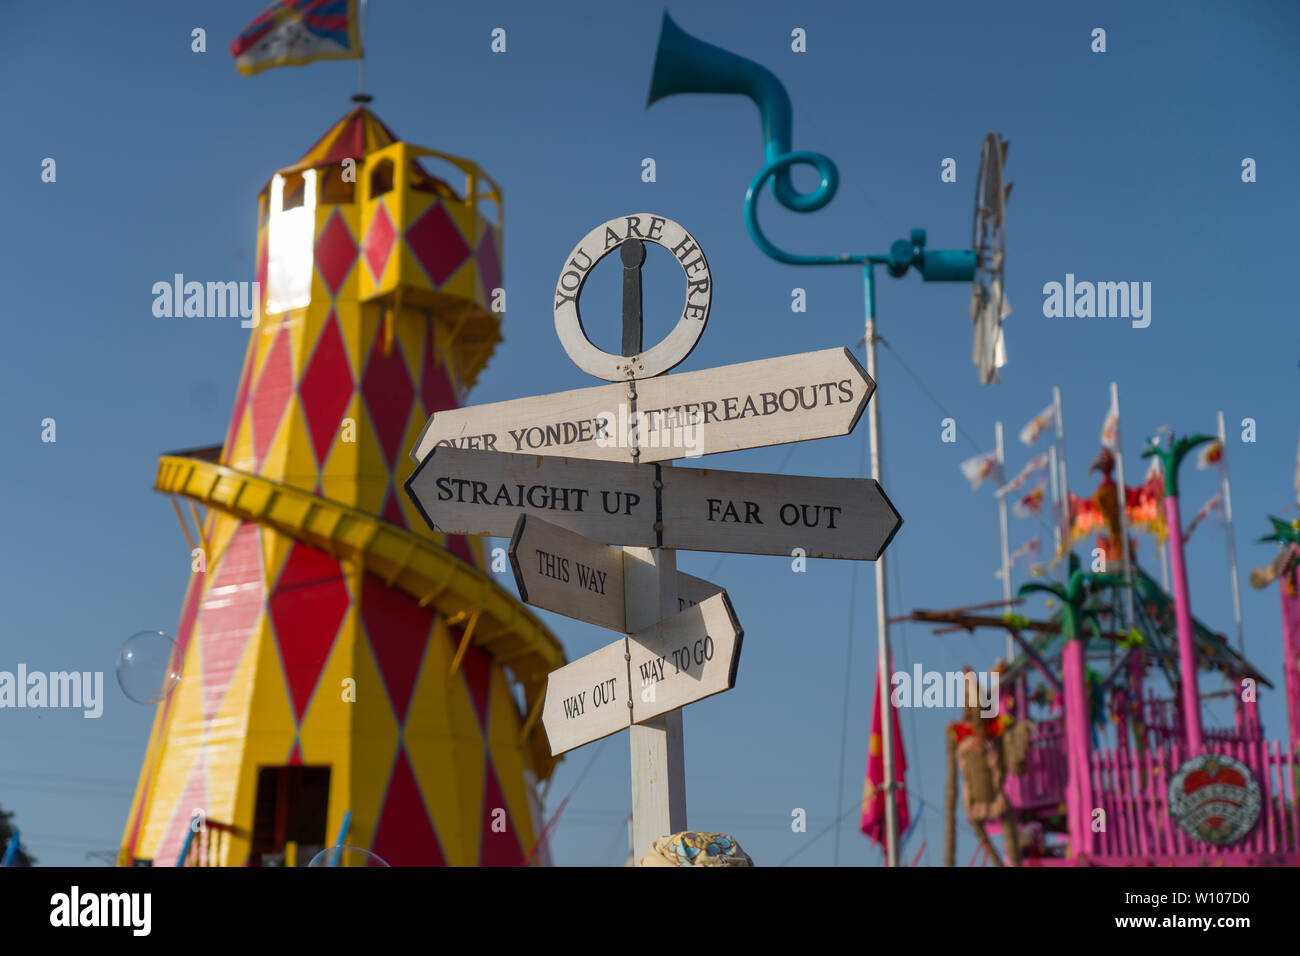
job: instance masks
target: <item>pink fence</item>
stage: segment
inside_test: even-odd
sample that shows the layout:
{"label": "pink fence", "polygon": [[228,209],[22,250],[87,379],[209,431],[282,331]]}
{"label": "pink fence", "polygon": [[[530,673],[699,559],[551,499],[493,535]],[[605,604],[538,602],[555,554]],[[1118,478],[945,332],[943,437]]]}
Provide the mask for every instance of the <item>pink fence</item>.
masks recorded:
{"label": "pink fence", "polygon": [[1242,840],[1228,847],[1215,847],[1188,836],[1168,812],[1168,783],[1185,758],[1185,748],[1177,744],[1148,750],[1141,758],[1131,750],[1101,750],[1091,753],[1091,775],[1094,800],[1105,813],[1105,830],[1094,832],[1086,819],[1083,826],[1091,848],[1080,848],[1091,858],[1129,858],[1128,863],[1156,857],[1201,857],[1212,863],[1216,857],[1229,864],[1242,855],[1272,855],[1300,853],[1300,799],[1297,792],[1297,756],[1285,752],[1278,741],[1230,742],[1207,740],[1208,750],[1237,759],[1250,768],[1260,786],[1261,810],[1256,827]]}
{"label": "pink fence", "polygon": [[[1177,700],[1158,698],[1153,690],[1148,689],[1143,708],[1143,716],[1148,741],[1151,746],[1164,747],[1183,742],[1185,735],[1179,706]],[[1202,734],[1208,743],[1233,744],[1243,742],[1254,742],[1259,739],[1258,730],[1254,733],[1239,727],[1217,728],[1205,727]]]}
{"label": "pink fence", "polygon": [[1038,722],[1031,740],[1024,774],[1007,776],[1004,789],[1013,806],[1022,810],[1062,804],[1065,800],[1065,788],[1067,777],[1067,763],[1062,717]]}

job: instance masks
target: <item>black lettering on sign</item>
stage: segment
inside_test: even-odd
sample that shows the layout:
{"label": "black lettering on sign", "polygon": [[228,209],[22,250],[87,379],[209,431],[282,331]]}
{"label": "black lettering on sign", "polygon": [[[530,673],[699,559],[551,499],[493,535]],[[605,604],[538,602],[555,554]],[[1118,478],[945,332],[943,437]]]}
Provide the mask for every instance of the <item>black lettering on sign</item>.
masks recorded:
{"label": "black lettering on sign", "polygon": [[570,579],[567,558],[552,554],[536,549],[539,561],[538,573],[545,576],[558,580],[564,583],[568,583]]}
{"label": "black lettering on sign", "polygon": [[579,562],[575,562],[577,569],[580,586],[585,589],[593,591],[601,595],[605,595],[605,583],[608,572],[598,571],[590,568]]}
{"label": "black lettering on sign", "polygon": [[665,658],[659,657],[646,661],[640,665],[640,672],[643,687],[663,680],[664,675],[663,671],[665,662]]}
{"label": "black lettering on sign", "polygon": [[563,703],[566,719],[571,719],[583,715],[585,708],[585,691],[575,696],[565,698]]}
{"label": "black lettering on sign", "polygon": [[747,524],[754,523],[759,524],[763,523],[759,513],[759,506],[756,502],[748,501],[743,502],[745,514],[742,519],[734,501],[727,500],[724,508],[722,499],[706,498],[708,509],[708,520],[713,521],[743,523]]}
{"label": "black lettering on sign", "polygon": [[825,527],[832,530],[836,528],[835,521],[836,515],[843,510],[841,506],[816,505],[784,503],[779,510],[779,517],[783,524],[790,526],[798,524],[808,528],[817,528],[823,526],[822,521],[826,522]]}
{"label": "black lettering on sign", "polygon": [[593,704],[597,707],[613,703],[615,699],[615,688],[616,678],[611,678],[596,684],[593,688]]}

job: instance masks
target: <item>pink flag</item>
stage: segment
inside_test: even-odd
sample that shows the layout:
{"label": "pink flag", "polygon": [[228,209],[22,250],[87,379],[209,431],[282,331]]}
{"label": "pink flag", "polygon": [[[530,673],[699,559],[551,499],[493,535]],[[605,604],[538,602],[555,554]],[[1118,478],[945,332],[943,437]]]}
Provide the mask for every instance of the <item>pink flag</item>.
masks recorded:
{"label": "pink flag", "polygon": [[[866,777],[864,785],[860,828],[865,835],[885,847],[885,795],[883,791],[884,773],[881,721],[881,676],[878,672],[873,704]],[[907,831],[910,821],[906,791],[902,789],[906,772],[906,763],[897,708],[891,698],[893,750],[893,770],[896,787],[894,791],[898,832],[900,836]]]}

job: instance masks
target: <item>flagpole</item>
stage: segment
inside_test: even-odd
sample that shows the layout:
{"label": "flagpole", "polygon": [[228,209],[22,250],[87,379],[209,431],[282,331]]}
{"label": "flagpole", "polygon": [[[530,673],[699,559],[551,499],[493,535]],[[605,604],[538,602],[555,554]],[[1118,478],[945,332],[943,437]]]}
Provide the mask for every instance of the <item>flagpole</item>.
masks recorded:
{"label": "flagpole", "polygon": [[[1058,460],[1060,472],[1060,489],[1062,509],[1062,519],[1061,540],[1066,550],[1070,549],[1070,538],[1072,525],[1064,440],[1064,433],[1060,391],[1059,387],[1053,387],[1053,394],[1057,442],[1059,446]],[[1069,564],[1068,559],[1063,567],[1063,579],[1069,581]]]}
{"label": "flagpole", "polygon": [[1133,574],[1129,548],[1127,505],[1127,487],[1125,483],[1122,449],[1122,432],[1117,383],[1112,382],[1110,386],[1112,406],[1115,414],[1115,452],[1118,482],[1118,503],[1120,531],[1122,540],[1119,544],[1125,579],[1125,607],[1127,627],[1131,629],[1136,626],[1133,603]]}
{"label": "flagpole", "polygon": [[[884,553],[875,561],[876,607],[878,641],[877,660],[881,723],[881,750],[883,761],[883,785],[884,797],[886,866],[897,866],[898,840],[893,747],[893,716],[891,704],[892,683],[888,671],[888,616]],[[882,465],[879,384],[876,354],[874,274],[874,263],[864,263],[865,321],[865,345],[868,375],[878,388],[868,405],[871,477],[880,482]]]}
{"label": "flagpole", "polygon": [[1244,655],[1244,641],[1234,537],[1228,466],[1226,454],[1226,437],[1224,415],[1221,409],[1218,413],[1218,434],[1220,445],[1220,470],[1227,543],[1234,612],[1239,651]]}
{"label": "flagpole", "polygon": [[[1009,546],[1006,495],[997,494],[1001,540],[1001,563],[1004,600],[1004,609],[1011,606]],[[999,421],[995,423],[996,451],[1000,483],[1006,484],[1006,474],[1004,464],[1003,422]],[[1009,631],[1006,636],[1006,663],[1009,665],[1013,659],[1013,640]]]}
{"label": "flagpole", "polygon": [[365,93],[365,42],[366,0],[359,0],[358,32],[361,52],[359,59],[359,71],[358,92],[352,99],[356,102],[369,102],[372,98]]}
{"label": "flagpole", "polygon": [[1057,554],[1062,552],[1061,525],[1059,519],[1060,500],[1059,489],[1059,479],[1056,443],[1052,442],[1049,446],[1049,459],[1050,487],[1052,496],[1054,521],[1053,526],[1055,547],[1052,553]]}

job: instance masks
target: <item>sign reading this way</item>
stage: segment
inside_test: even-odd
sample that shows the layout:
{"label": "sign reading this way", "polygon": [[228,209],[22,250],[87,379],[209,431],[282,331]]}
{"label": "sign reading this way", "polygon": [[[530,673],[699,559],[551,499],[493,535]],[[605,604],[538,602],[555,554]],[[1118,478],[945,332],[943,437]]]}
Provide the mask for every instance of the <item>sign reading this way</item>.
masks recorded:
{"label": "sign reading this way", "polygon": [[437,447],[406,481],[407,490],[435,532],[513,536],[519,514],[531,514],[599,543],[742,553],[790,555],[800,548],[806,557],[876,560],[901,525],[901,518],[875,480],[772,475],[593,461]]}
{"label": "sign reading this way", "polygon": [[[621,549],[600,543],[534,516],[524,514],[518,517],[509,548],[509,557],[521,599],[529,604],[616,631],[627,632],[624,584],[624,554]],[[693,606],[722,591],[718,586],[679,571],[677,577],[678,610]]]}
{"label": "sign reading this way", "polygon": [[542,718],[553,756],[712,695],[731,689],[735,683],[743,633],[725,591],[652,626],[549,673]]}

